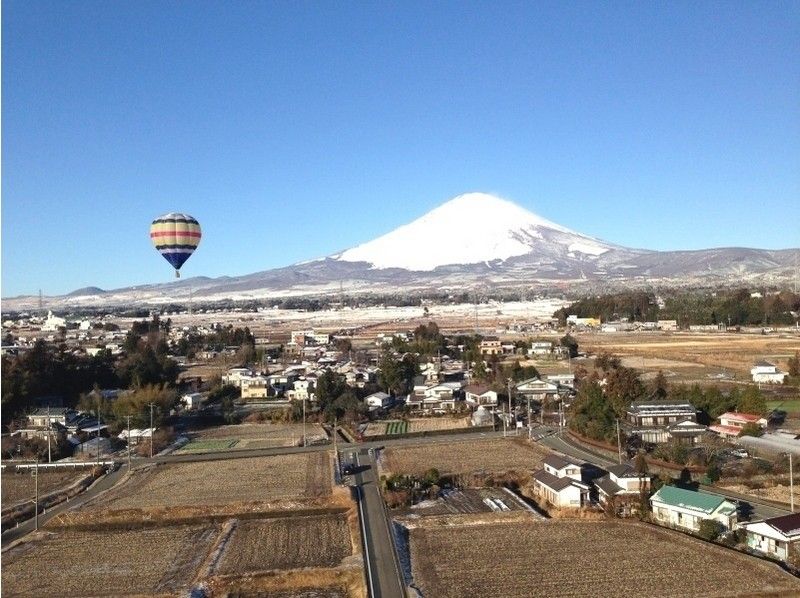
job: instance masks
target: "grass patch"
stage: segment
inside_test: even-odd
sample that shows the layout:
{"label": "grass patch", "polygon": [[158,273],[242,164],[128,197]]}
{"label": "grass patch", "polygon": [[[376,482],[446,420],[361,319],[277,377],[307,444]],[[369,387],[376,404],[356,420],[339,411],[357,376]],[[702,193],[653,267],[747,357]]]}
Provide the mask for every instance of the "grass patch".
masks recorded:
{"label": "grass patch", "polygon": [[210,452],[224,450],[232,448],[239,442],[239,439],[210,439],[206,440],[194,440],[187,444],[178,453]]}
{"label": "grass patch", "polygon": [[769,410],[778,409],[785,411],[788,413],[800,413],[800,399],[794,399],[796,400],[776,401],[767,401],[767,406]]}

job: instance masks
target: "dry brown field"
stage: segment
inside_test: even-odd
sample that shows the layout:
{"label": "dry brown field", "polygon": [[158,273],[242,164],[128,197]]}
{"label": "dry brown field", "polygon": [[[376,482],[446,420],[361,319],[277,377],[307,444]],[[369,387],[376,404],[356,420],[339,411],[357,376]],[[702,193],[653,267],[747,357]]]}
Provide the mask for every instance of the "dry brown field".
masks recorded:
{"label": "dry brown field", "polygon": [[[32,471],[12,472],[7,469],[2,472],[2,503],[4,508],[25,500],[33,500],[35,496],[35,488],[36,482]],[[71,469],[63,468],[64,469],[39,470],[38,479],[39,493],[40,497],[59,489],[67,487],[90,473],[90,468]]]}
{"label": "dry brown field", "polygon": [[441,474],[468,474],[478,472],[502,472],[512,470],[522,471],[537,469],[548,452],[537,445],[529,445],[523,439],[501,439],[473,440],[467,441],[454,439],[449,442],[433,443],[425,445],[393,448],[386,449],[381,457],[381,469],[394,473],[422,474],[431,467],[438,469]]}
{"label": "dry brown field", "polygon": [[469,426],[469,419],[466,417],[459,418],[441,417],[431,417],[427,418],[419,418],[409,419],[409,432],[415,432],[434,431],[465,428]]}
{"label": "dry brown field", "polygon": [[673,333],[586,333],[576,335],[581,349],[594,353],[606,351],[630,358],[629,365],[645,370],[672,369],[689,368],[692,375],[703,377],[725,370],[734,372],[739,381],[749,381],[749,370],[755,361],[767,359],[786,371],[786,361],[800,346],[800,336],[796,334],[774,333],[766,335],[743,333],[700,333],[677,332]]}
{"label": "dry brown field", "polygon": [[306,517],[292,517],[272,519],[239,521],[226,547],[216,572],[223,575],[232,574],[240,575],[275,569],[292,569],[308,567],[336,567],[346,557],[352,554],[349,529],[345,514],[326,514]]}
{"label": "dry brown field", "polygon": [[111,596],[185,593],[217,536],[220,527],[212,525],[189,525],[124,531],[76,531],[42,532],[38,539],[26,542],[3,552],[2,582],[3,596],[81,596],[94,595]]}
{"label": "dry brown field", "polygon": [[656,597],[669,596],[736,597],[762,595],[797,596],[800,592],[800,581],[772,564],[691,538],[680,533],[631,522],[610,521],[550,520],[522,525],[515,523],[489,523],[442,527],[425,525],[410,530],[410,550],[414,582],[426,596],[441,598],[471,596],[501,596],[505,598],[602,596],[607,597]]}
{"label": "dry brown field", "polygon": [[[303,425],[287,423],[249,423],[219,426],[196,431],[192,433],[193,438],[191,442],[182,449],[176,452],[178,454],[196,452],[195,447],[201,448],[207,444],[214,444],[214,451],[225,450],[219,447],[225,441],[230,441],[230,450],[271,448],[297,446],[301,445],[303,434]],[[307,423],[306,428],[307,440],[328,438],[325,431],[319,423]]]}
{"label": "dry brown field", "polygon": [[187,463],[175,463],[134,471],[132,477],[121,483],[101,499],[98,506],[107,509],[142,509],[187,506],[205,506],[268,501],[285,498],[302,499],[324,497],[331,494],[332,474],[328,452],[312,453]]}

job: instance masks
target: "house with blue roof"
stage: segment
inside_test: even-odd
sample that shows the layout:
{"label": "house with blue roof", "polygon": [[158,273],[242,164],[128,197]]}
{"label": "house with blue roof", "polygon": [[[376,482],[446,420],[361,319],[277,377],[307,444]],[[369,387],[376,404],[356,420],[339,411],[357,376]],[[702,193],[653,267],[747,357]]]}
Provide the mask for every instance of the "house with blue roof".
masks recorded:
{"label": "house with blue roof", "polygon": [[650,499],[651,508],[655,522],[666,526],[693,532],[699,531],[700,523],[704,520],[714,520],[720,523],[726,530],[730,530],[738,522],[737,505],[719,495],[698,492],[673,486],[662,486]]}

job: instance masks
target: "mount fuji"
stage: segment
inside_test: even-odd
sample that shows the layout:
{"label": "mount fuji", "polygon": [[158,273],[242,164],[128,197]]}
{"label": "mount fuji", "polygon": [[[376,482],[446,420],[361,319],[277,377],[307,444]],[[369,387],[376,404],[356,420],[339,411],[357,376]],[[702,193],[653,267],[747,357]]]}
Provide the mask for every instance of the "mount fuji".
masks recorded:
{"label": "mount fuji", "polygon": [[[507,200],[483,193],[468,193],[452,199],[419,218],[373,240],[329,256],[244,276],[212,278],[196,277],[163,284],[143,285],[108,291],[91,286],[60,297],[47,297],[48,306],[57,307],[185,302],[191,296],[200,301],[241,300],[341,293],[393,294],[415,292],[456,292],[478,288],[536,291],[602,292],[625,288],[721,287],[739,285],[784,285],[794,280],[800,257],[800,249],[768,250],[733,248],[664,252],[628,248],[582,234],[547,220]],[[35,308],[39,297],[18,297],[2,300],[6,310]]]}
{"label": "mount fuji", "polygon": [[554,254],[571,256],[577,259],[598,257],[616,246],[578,233],[542,218],[509,201],[484,193],[467,193],[453,199],[416,220],[374,240],[331,257],[339,261],[368,263],[376,269],[397,268],[414,271],[432,271],[439,267],[451,265],[502,262],[511,258],[533,253],[541,256]]}

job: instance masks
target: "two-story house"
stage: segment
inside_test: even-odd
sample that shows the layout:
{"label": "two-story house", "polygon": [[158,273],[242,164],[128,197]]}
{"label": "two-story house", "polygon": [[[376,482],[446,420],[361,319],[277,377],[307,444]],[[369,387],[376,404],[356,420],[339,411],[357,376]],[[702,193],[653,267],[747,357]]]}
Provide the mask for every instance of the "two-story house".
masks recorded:
{"label": "two-story house", "polygon": [[625,516],[638,511],[640,502],[643,496],[646,496],[650,488],[650,475],[637,473],[630,464],[619,464],[607,468],[608,473],[594,481],[598,491],[598,500],[603,507],[612,509],[617,513]]}
{"label": "two-story house", "polygon": [[466,402],[470,407],[484,406],[485,408],[492,409],[496,408],[498,403],[498,393],[490,389],[487,385],[475,384],[471,384],[464,388]]}
{"label": "two-story house", "polygon": [[630,433],[639,435],[643,442],[654,443],[664,443],[674,438],[688,444],[695,444],[698,438],[708,429],[697,422],[697,411],[694,406],[686,402],[664,401],[642,401],[633,403],[627,411],[627,417]]}
{"label": "two-story house", "polygon": [[498,355],[502,354],[501,342],[497,336],[487,336],[481,340],[480,347],[480,351],[482,356]]}
{"label": "two-story house", "polygon": [[548,455],[543,462],[543,468],[534,472],[532,477],[534,493],[538,498],[555,507],[562,508],[579,508],[587,504],[589,499],[589,485],[582,481],[582,468],[580,464],[565,459],[556,455]]}

